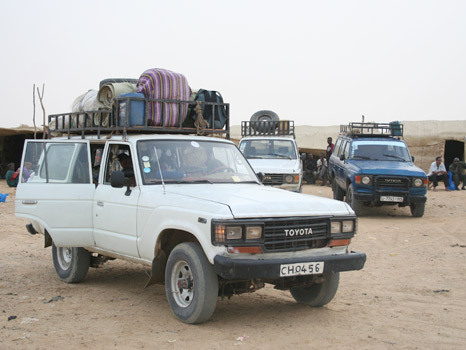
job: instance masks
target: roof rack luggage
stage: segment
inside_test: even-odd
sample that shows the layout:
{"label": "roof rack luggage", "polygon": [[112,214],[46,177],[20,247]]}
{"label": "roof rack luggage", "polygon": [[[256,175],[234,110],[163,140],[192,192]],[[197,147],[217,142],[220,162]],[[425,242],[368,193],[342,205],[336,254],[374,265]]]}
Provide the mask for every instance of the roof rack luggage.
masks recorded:
{"label": "roof rack luggage", "polygon": [[397,122],[383,123],[369,123],[353,122],[346,125],[340,125],[340,134],[352,135],[369,136],[403,136],[403,124]]}
{"label": "roof rack luggage", "polygon": [[249,136],[291,136],[295,137],[295,132],[294,121],[286,120],[281,120],[279,121],[242,121],[241,126],[241,133],[242,137]]}
{"label": "roof rack luggage", "polygon": [[[129,96],[114,99],[114,108],[94,111],[76,112],[63,113],[50,115],[48,117],[49,139],[53,134],[72,135],[79,135],[83,138],[87,135],[97,135],[99,139],[103,134],[118,133],[125,135],[129,133],[166,133],[181,134],[214,135],[230,138],[229,107],[228,103],[205,102],[195,101],[156,99]],[[215,127],[215,118],[213,121],[213,126],[208,126],[204,123],[196,123],[194,119],[190,117],[190,111],[195,111],[197,105],[211,105],[214,111],[213,116],[216,117],[215,109],[219,108],[223,108],[227,117],[224,126],[220,128]],[[170,117],[164,113],[166,104],[177,105],[180,111],[184,107],[188,106],[188,115],[184,121],[180,118],[178,126],[166,126],[165,119]],[[151,119],[149,115],[148,108],[150,103],[157,103],[161,104],[162,115],[160,127],[151,125]]]}

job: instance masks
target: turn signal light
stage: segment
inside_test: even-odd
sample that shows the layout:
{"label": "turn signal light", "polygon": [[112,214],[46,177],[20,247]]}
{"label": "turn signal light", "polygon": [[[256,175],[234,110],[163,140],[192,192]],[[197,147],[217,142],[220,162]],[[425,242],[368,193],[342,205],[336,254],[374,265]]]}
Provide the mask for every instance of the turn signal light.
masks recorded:
{"label": "turn signal light", "polygon": [[335,239],[337,240],[332,240],[328,243],[328,247],[342,246],[346,246],[350,244],[351,240],[352,239]]}
{"label": "turn signal light", "polygon": [[261,247],[246,247],[248,246],[242,247],[233,247],[229,246],[228,245],[227,250],[230,253],[234,253],[238,254],[238,253],[257,254],[261,254],[262,252],[262,251]]}

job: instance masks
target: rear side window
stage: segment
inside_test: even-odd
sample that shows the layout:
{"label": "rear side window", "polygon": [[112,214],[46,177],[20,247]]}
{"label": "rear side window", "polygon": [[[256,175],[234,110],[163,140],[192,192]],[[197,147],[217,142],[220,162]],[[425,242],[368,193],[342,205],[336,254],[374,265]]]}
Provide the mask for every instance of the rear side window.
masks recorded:
{"label": "rear side window", "polygon": [[87,143],[72,143],[50,142],[44,141],[42,142],[29,142],[27,143],[22,165],[22,174],[21,183],[90,183],[90,171],[88,149]]}

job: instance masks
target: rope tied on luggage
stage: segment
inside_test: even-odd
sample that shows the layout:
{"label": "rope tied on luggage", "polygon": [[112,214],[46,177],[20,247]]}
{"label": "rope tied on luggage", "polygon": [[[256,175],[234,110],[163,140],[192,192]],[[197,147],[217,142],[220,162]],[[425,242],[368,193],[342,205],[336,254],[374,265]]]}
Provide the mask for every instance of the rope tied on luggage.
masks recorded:
{"label": "rope tied on luggage", "polygon": [[202,114],[201,102],[197,100],[196,108],[195,106],[194,110],[196,113],[197,117],[195,122],[194,123],[195,128],[196,126],[197,131],[197,135],[202,135],[205,133],[205,129],[209,127],[209,123],[204,118]]}

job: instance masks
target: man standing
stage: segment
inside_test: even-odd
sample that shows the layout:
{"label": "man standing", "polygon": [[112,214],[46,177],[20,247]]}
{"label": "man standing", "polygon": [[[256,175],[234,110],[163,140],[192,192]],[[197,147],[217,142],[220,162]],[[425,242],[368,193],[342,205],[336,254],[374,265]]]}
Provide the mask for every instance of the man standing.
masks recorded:
{"label": "man standing", "polygon": [[461,162],[458,158],[454,158],[454,159],[453,163],[449,165],[449,170],[452,174],[452,177],[455,187],[456,190],[459,190],[459,185],[461,181],[463,185],[461,189],[464,190],[466,189],[465,184],[466,176],[462,174],[462,169],[466,167],[466,166],[465,162]]}
{"label": "man standing", "polygon": [[[330,157],[332,154],[334,149],[334,145],[332,141],[332,137],[328,137],[327,140],[328,146],[327,144],[326,153],[326,159],[328,165],[330,161]],[[327,173],[327,176],[329,180],[329,184],[332,185],[332,179]]]}
{"label": "man standing", "polygon": [[448,176],[445,166],[442,162],[442,157],[438,156],[435,161],[431,164],[428,175],[428,179],[433,182],[433,190],[436,191],[436,187],[438,186],[438,182],[439,180],[443,180],[445,187],[445,191],[449,191],[448,185],[449,187]]}

